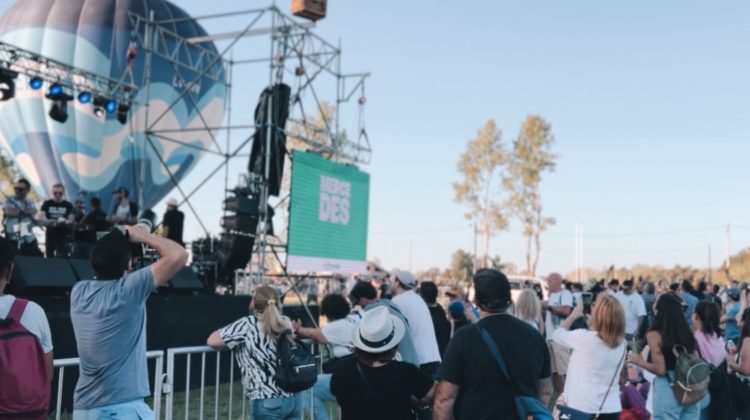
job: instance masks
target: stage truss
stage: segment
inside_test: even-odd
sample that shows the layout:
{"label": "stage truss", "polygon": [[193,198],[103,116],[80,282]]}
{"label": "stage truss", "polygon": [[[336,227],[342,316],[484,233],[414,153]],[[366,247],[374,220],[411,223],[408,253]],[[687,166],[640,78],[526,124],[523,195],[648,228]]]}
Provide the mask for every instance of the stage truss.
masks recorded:
{"label": "stage truss", "polygon": [[[365,83],[370,73],[342,73],[342,50],[313,32],[314,24],[297,20],[286,15],[275,6],[265,8],[162,21],[133,14],[128,16],[138,45],[145,53],[146,79],[151,71],[150,65],[153,55],[166,60],[176,69],[180,68],[198,75],[192,80],[178,80],[184,88],[179,95],[159,116],[146,113],[144,148],[151,148],[169,174],[181,197],[208,237],[209,232],[190,200],[196,193],[209,185],[223,170],[225,198],[230,187],[229,174],[231,164],[239,158],[243,165],[247,165],[254,130],[261,128],[271,130],[270,118],[265,128],[255,126],[252,110],[261,91],[239,92],[233,89],[238,78],[248,66],[268,66],[266,87],[283,81],[292,87],[289,119],[284,130],[287,135],[287,149],[294,146],[317,152],[336,161],[354,164],[369,164],[371,155],[370,142],[364,126]],[[191,89],[202,77],[226,85],[228,95],[225,122],[222,126],[209,126],[201,116],[202,127],[190,129],[208,133],[212,140],[212,148],[202,148],[179,141],[172,136],[179,130],[156,130],[156,125],[184,96],[195,105]],[[154,144],[155,138],[197,148],[205,153],[219,157],[221,161],[191,190],[187,191],[182,188]],[[265,277],[270,261],[277,261],[282,275],[287,275],[280,253],[286,253],[286,245],[277,238],[268,236],[265,228],[270,221],[266,212],[262,210],[250,266],[252,272]],[[190,20],[201,22],[218,21],[225,33],[189,38],[180,37],[172,29],[172,25]],[[249,39],[268,41],[268,53],[261,56],[246,56],[242,45]],[[354,103],[356,109],[353,114],[357,121],[351,138],[341,123],[342,107]],[[261,210],[269,202],[267,183],[260,183]],[[276,209],[288,207],[289,196],[281,196],[275,205]],[[216,70],[215,64],[223,62],[226,80]],[[270,147],[266,147],[266,177],[268,177]],[[218,50],[214,51],[203,46],[207,42],[216,42]],[[244,98],[241,107],[232,106],[236,98]],[[321,123],[311,118],[326,114]],[[285,178],[291,170],[288,164],[285,168]],[[291,288],[296,291],[295,283],[290,280]],[[258,180],[248,179],[250,185]],[[182,61],[176,57],[188,57]]]}

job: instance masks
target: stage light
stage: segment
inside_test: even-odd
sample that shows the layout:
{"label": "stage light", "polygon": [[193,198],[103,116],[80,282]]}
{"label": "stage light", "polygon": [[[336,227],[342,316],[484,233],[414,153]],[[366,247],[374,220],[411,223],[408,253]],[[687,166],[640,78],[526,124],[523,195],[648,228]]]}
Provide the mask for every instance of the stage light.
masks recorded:
{"label": "stage light", "polygon": [[43,84],[43,79],[42,79],[38,77],[34,77],[32,78],[31,78],[29,83],[30,87],[34,90],[37,90],[41,88]]}
{"label": "stage light", "polygon": [[47,97],[48,99],[52,99],[52,105],[48,114],[50,118],[58,122],[63,123],[68,119],[67,105],[69,101],[74,99],[73,96],[67,94],[61,91],[58,95],[53,96],[48,94]]}
{"label": "stage light", "polygon": [[105,109],[109,115],[110,114],[115,113],[117,110],[117,103],[114,99],[110,99],[106,101],[105,105]]}
{"label": "stage light", "polygon": [[94,109],[94,113],[96,117],[101,118],[105,115],[105,109],[106,99],[100,96],[96,96],[93,101]]}
{"label": "stage light", "polygon": [[15,93],[15,80],[19,74],[17,72],[4,68],[0,70],[0,101],[5,101],[10,99],[14,97]]}
{"label": "stage light", "polygon": [[55,83],[50,86],[47,96],[48,98],[52,97],[56,97],[61,94],[63,93],[63,89],[61,85],[57,83]]}
{"label": "stage light", "polygon": [[92,99],[92,94],[89,92],[85,91],[78,94],[78,101],[82,104],[84,104],[89,103]]}
{"label": "stage light", "polygon": [[117,108],[117,118],[120,123],[124,125],[126,124],[128,118],[128,114],[130,110],[130,105],[128,104],[119,104]]}

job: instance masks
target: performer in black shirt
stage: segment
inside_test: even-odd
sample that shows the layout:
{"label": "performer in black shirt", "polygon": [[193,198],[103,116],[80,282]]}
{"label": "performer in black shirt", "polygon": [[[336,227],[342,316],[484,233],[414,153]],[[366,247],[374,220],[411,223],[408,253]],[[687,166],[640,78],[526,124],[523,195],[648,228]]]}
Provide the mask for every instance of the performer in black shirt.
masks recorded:
{"label": "performer in black shirt", "polygon": [[74,220],[74,209],[72,204],[64,198],[65,190],[63,185],[58,183],[53,186],[53,198],[43,202],[39,216],[39,220],[42,225],[46,226],[46,240],[45,253],[48,258],[65,256],[67,245],[70,241],[70,227]]}
{"label": "performer in black shirt", "polygon": [[164,215],[162,225],[162,235],[167,238],[172,240],[184,246],[182,239],[183,233],[184,213],[177,209],[178,205],[177,200],[171,197],[167,202],[167,210]]}

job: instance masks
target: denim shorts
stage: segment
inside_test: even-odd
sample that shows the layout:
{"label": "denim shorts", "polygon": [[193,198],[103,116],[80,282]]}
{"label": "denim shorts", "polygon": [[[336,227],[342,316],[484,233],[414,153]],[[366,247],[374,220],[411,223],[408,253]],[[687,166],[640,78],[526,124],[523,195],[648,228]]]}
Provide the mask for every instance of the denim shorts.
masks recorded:
{"label": "denim shorts", "polygon": [[695,420],[699,419],[700,413],[700,401],[691,405],[685,406],[680,405],[677,401],[672,390],[671,382],[674,378],[674,371],[667,371],[667,377],[656,376],[653,382],[653,420]]}
{"label": "denim shorts", "polygon": [[73,413],[73,420],[98,420],[102,419],[113,420],[152,420],[155,418],[154,413],[142,399],[139,399],[128,402],[104,406],[85,410],[75,409]]}
{"label": "denim shorts", "polygon": [[302,418],[302,409],[304,392],[300,392],[289,397],[276,398],[258,399],[252,401],[252,410],[249,417],[253,420],[297,420]]}

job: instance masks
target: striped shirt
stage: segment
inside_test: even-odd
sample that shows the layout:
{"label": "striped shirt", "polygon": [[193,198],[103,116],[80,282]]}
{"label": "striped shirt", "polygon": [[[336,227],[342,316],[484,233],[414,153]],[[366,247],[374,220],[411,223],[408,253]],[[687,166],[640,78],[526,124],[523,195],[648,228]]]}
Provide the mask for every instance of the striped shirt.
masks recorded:
{"label": "striped shirt", "polygon": [[277,348],[276,339],[268,336],[263,332],[260,320],[256,317],[252,315],[242,318],[220,329],[219,333],[227,347],[231,349],[238,349],[235,353],[237,361],[242,373],[242,384],[247,395],[251,400],[288,397],[292,395],[284,391],[278,387],[275,381],[277,354]]}

